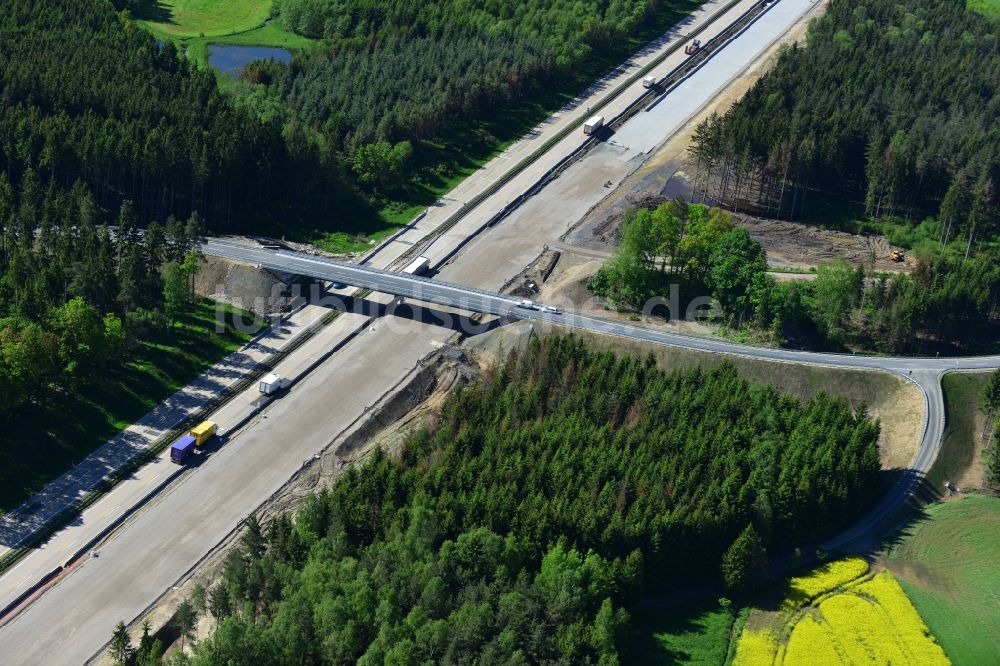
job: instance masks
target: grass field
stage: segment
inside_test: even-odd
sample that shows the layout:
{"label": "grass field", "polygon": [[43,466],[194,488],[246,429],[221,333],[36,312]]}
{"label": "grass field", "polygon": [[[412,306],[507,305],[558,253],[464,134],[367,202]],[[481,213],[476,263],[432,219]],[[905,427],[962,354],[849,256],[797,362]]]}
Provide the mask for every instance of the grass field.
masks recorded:
{"label": "grass field", "polygon": [[[940,490],[945,480],[960,485],[964,484],[978,487],[981,482],[981,475],[971,468],[978,464],[982,441],[977,426],[977,415],[982,418],[979,408],[983,388],[991,373],[948,373],[943,377],[942,384],[945,396],[947,425],[940,453],[927,477],[927,481],[935,488]],[[970,479],[971,475],[979,477],[975,480]]]}
{"label": "grass field", "polygon": [[623,663],[638,666],[648,664],[669,664],[707,666],[717,666],[725,661],[730,632],[734,619],[731,612],[722,608],[717,602],[696,606],[683,606],[660,610],[642,610],[633,613],[632,634],[628,643],[628,651],[623,657]]}
{"label": "grass field", "polygon": [[60,394],[52,396],[49,402],[23,411],[14,422],[0,432],[0,513],[15,507],[46,483],[64,472],[111,437],[132,423],[228,353],[240,347],[250,336],[239,333],[230,325],[226,333],[220,335],[215,332],[215,304],[203,300],[191,313],[175,324],[172,332],[153,335],[136,350],[133,358],[124,368],[109,372],[104,381],[94,384],[79,394]]}
{"label": "grass field", "polygon": [[997,546],[1000,542],[1000,498],[974,495],[926,507],[920,519],[912,523],[886,550],[887,564],[896,574],[907,594],[943,647],[948,657],[958,666],[1000,663],[1000,570],[997,566]]}
{"label": "grass field", "polygon": [[967,8],[972,11],[994,18],[1000,18],[1000,0],[967,0]]}
{"label": "grass field", "polygon": [[[295,50],[304,48],[313,43],[310,39],[286,31],[269,19],[272,4],[272,0],[159,0],[154,4],[149,4],[134,17],[161,41],[171,40],[195,62],[204,67],[208,67],[208,44],[248,46],[264,46]],[[225,83],[224,77],[220,77],[220,82]]]}
{"label": "grass field", "polygon": [[146,4],[136,17],[145,23],[156,32],[176,38],[199,37],[213,37],[248,31],[262,26],[268,18],[273,0],[158,0]]}
{"label": "grass field", "polygon": [[857,664],[866,663],[931,665],[949,663],[944,652],[934,640],[921,618],[892,574],[888,571],[866,576],[867,564],[858,558],[850,558],[822,566],[810,573],[790,579],[788,595],[772,610],[758,610],[751,614],[740,637],[733,662],[734,666],[764,666],[774,664]]}

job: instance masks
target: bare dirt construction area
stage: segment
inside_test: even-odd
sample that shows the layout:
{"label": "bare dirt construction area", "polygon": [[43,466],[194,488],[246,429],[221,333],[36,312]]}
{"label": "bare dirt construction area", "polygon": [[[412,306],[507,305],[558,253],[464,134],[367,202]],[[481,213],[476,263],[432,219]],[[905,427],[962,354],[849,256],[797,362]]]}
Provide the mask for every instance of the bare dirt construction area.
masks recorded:
{"label": "bare dirt construction area", "polygon": [[763,219],[739,214],[735,219],[739,225],[747,228],[751,236],[760,242],[766,252],[770,265],[809,268],[842,258],[854,265],[860,265],[872,270],[897,272],[911,270],[916,267],[916,259],[904,253],[902,261],[894,261],[891,257],[893,250],[902,250],[891,245],[883,236],[876,234],[855,235],[839,231],[827,230],[789,221]]}
{"label": "bare dirt construction area", "polygon": [[[196,293],[216,301],[225,302],[263,316],[293,310],[309,292],[309,284],[311,280],[262,268],[254,265],[205,255],[200,262],[194,283]],[[350,256],[327,253],[310,245],[264,238],[230,236],[225,240],[254,248],[287,249],[332,259],[349,260]]]}
{"label": "bare dirt construction area", "polygon": [[685,312],[673,313],[669,321],[662,316],[644,317],[611,309],[589,291],[586,283],[598,270],[608,256],[607,252],[567,249],[568,251],[550,249],[544,251],[520,273],[503,287],[502,292],[539,301],[547,305],[553,305],[579,314],[623,321],[660,330],[692,334],[711,335],[713,329],[692,318],[685,317]]}
{"label": "bare dirt construction area", "polygon": [[[825,3],[797,23],[699,113],[688,121],[684,129],[676,133],[659,147],[642,166],[622,182],[615,192],[600,203],[562,237],[567,246],[585,249],[606,249],[615,243],[615,232],[625,212],[635,208],[656,206],[676,196],[690,196],[692,192],[689,176],[696,167],[687,152],[698,124],[713,113],[724,114],[768,69],[782,46],[804,40],[808,22],[826,7]],[[748,229],[751,235],[762,244],[773,267],[810,268],[842,257],[853,264],[879,271],[907,271],[915,267],[915,260],[907,256],[901,263],[890,258],[893,247],[880,235],[854,235],[837,231],[823,230],[799,223],[737,215],[736,223]]]}

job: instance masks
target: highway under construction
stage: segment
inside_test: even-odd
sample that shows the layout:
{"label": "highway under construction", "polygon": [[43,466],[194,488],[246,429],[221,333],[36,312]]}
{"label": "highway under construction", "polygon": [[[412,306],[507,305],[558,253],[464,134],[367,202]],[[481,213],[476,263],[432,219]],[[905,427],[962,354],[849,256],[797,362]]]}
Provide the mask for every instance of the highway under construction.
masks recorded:
{"label": "highway under construction", "polygon": [[[812,353],[752,347],[713,338],[684,336],[633,324],[524,305],[498,289],[606,194],[603,182],[620,183],[653,148],[672,134],[766,48],[817,5],[813,0],[707,3],[693,15],[681,34],[674,32],[604,85],[596,87],[540,130],[546,150],[539,150],[537,138],[521,142],[462,184],[440,204],[367,254],[362,265],[334,261],[303,253],[244,246],[214,238],[203,245],[204,253],[284,272],[372,291],[355,297],[382,308],[403,297],[415,307],[451,308],[501,319],[532,319],[599,333],[713,353],[746,356],[779,362],[891,371],[912,380],[923,392],[926,406],[920,448],[909,475],[863,521],[825,544],[832,549],[870,530],[905,499],[913,484],[936,458],[945,424],[939,376],[947,370],[1000,367],[1000,357],[949,359],[894,358]],[[152,498],[148,495],[162,472],[157,461],[114,489],[105,499],[0,578],[0,607],[15,598],[93,535],[102,518],[141,498],[143,508],[119,525],[101,545],[99,558],[76,563],[66,575],[0,622],[0,655],[14,655],[17,663],[81,663],[101,652],[116,622],[136,622],[165,591],[178,584],[246,516],[286,483],[300,466],[363,416],[430,352],[456,337],[456,332],[411,316],[383,326],[378,307],[347,310],[274,368],[283,377],[298,378],[290,393],[247,420],[248,402],[233,401],[213,416],[228,444]],[[594,110],[614,119],[650,93],[640,84],[648,63],[661,80],[687,61],[683,49],[695,30],[705,44],[755,8],[759,13],[695,69],[685,74],[654,107],[630,117],[602,142],[590,143],[579,127]],[[431,278],[399,272],[417,256],[428,256],[433,271]]]}

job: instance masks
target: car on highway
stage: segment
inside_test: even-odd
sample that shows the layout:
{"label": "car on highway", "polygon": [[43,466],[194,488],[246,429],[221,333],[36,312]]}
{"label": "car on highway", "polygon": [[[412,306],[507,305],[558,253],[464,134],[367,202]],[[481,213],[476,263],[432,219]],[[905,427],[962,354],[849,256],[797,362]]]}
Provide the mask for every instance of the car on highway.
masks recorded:
{"label": "car on highway", "polygon": [[517,307],[530,310],[538,310],[540,309],[539,305],[534,302],[530,300],[522,300],[518,302]]}
{"label": "car on highway", "polygon": [[563,313],[560,308],[553,306],[546,306],[542,309],[546,312],[558,315]]}

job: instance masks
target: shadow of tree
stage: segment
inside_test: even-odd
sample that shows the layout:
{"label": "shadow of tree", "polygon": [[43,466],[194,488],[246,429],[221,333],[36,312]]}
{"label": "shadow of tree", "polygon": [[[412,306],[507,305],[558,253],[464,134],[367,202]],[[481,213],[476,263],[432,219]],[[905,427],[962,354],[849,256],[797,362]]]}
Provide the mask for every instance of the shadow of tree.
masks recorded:
{"label": "shadow of tree", "polygon": [[176,25],[171,7],[160,0],[129,0],[126,4],[130,10],[134,18],[155,23],[164,23]]}

